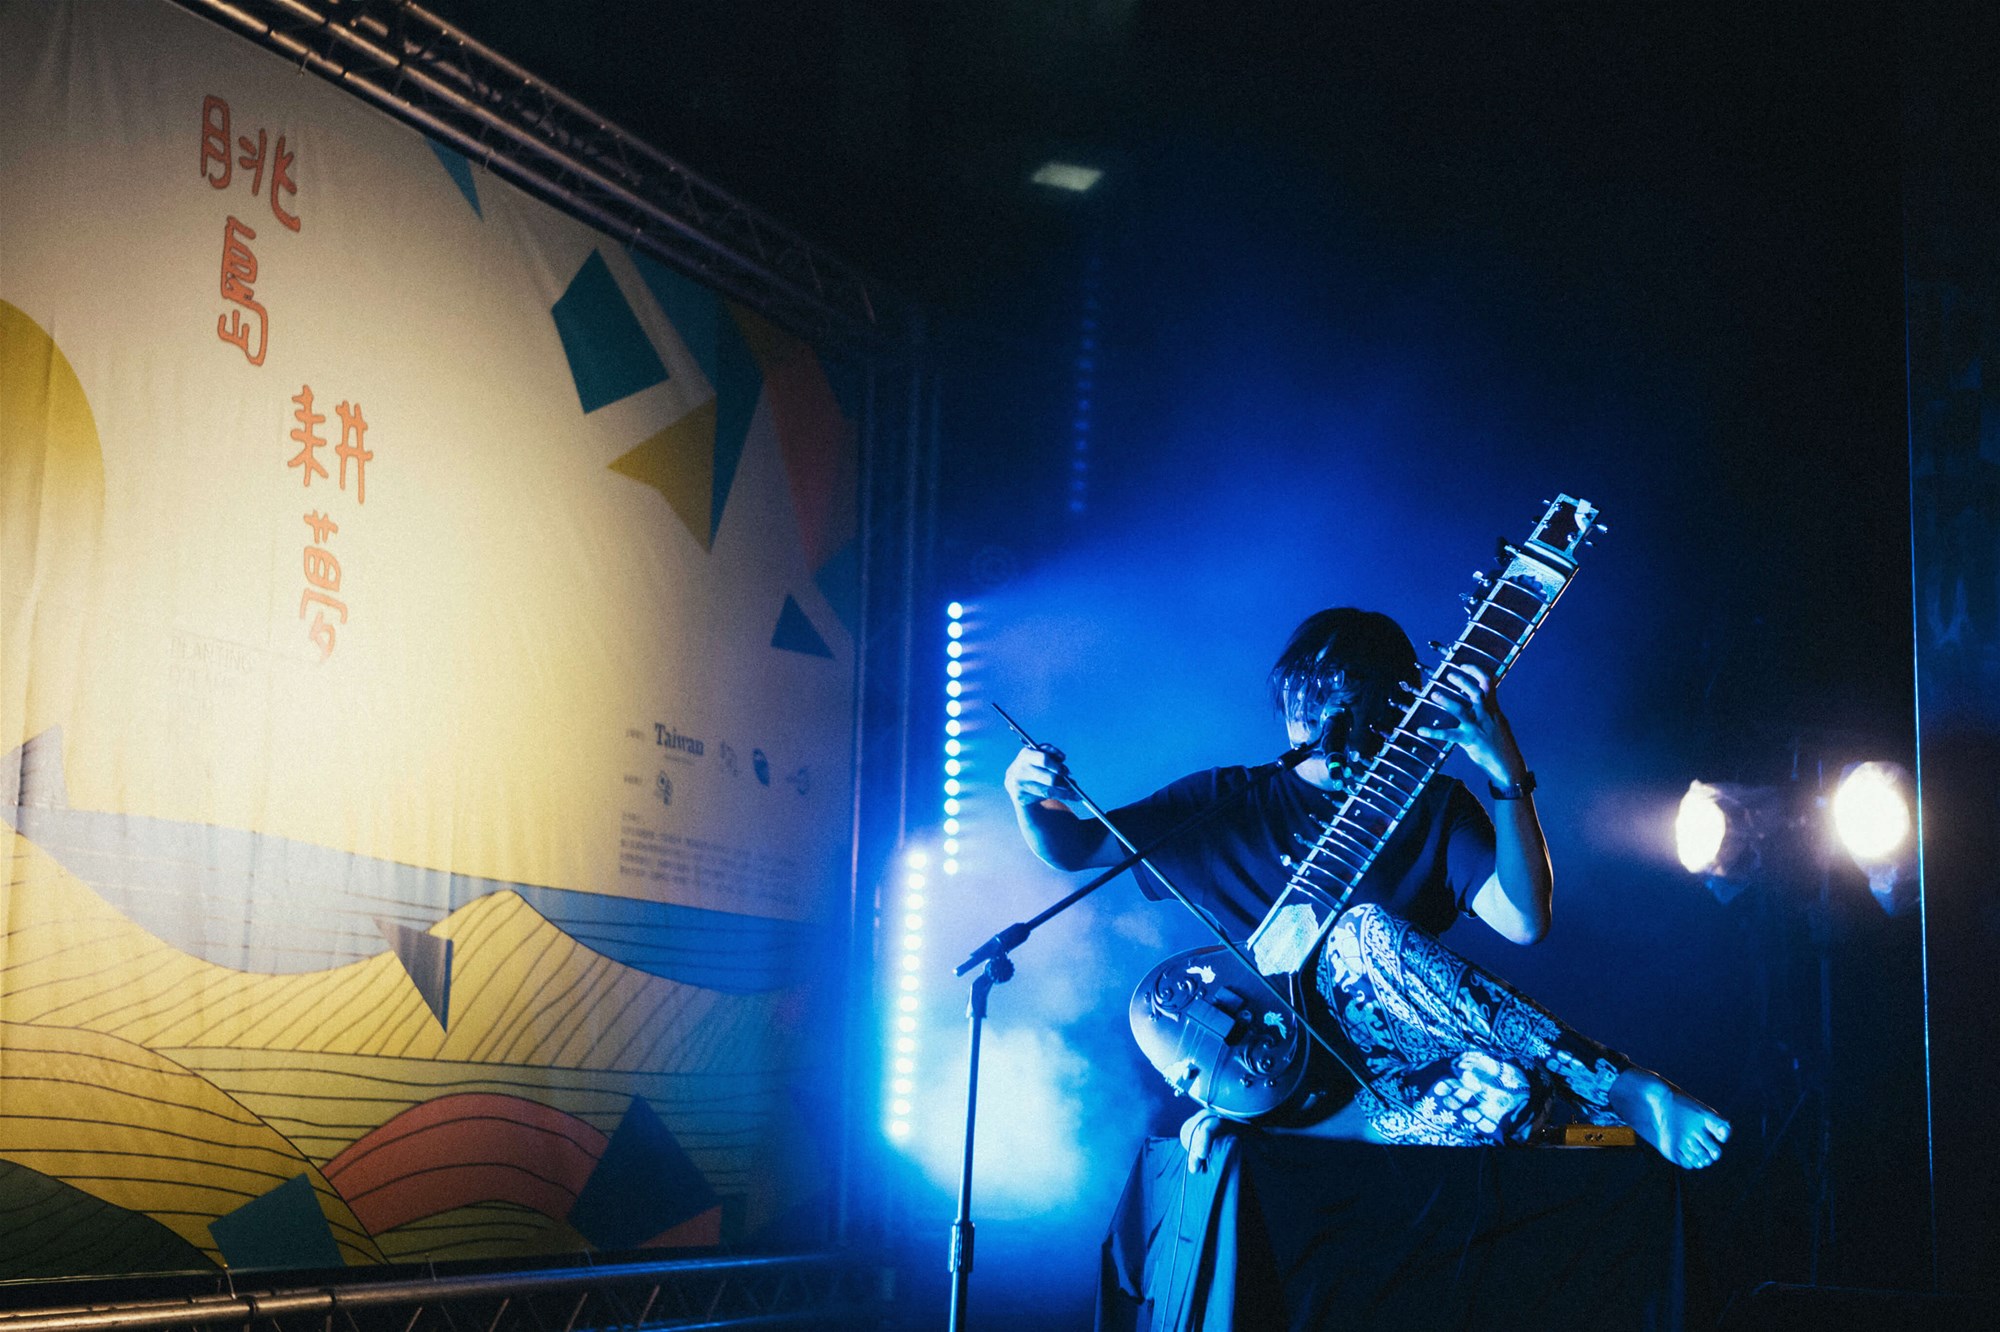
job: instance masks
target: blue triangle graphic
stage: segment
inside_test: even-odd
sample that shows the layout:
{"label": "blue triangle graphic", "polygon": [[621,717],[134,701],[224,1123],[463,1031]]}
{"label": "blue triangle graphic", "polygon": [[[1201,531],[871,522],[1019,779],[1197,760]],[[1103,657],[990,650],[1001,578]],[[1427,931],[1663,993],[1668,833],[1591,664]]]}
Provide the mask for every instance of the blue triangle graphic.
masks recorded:
{"label": "blue triangle graphic", "polygon": [[832,659],[833,653],[817,630],[813,626],[793,596],[787,595],[772,640],[773,648]]}
{"label": "blue triangle graphic", "polygon": [[483,212],[469,162],[463,155],[431,139],[425,140],[475,213],[483,220]]}

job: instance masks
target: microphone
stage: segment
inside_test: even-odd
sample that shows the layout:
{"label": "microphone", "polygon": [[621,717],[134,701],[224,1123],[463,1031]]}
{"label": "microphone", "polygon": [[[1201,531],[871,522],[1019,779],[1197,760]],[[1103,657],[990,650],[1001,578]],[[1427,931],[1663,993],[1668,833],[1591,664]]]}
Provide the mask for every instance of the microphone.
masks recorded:
{"label": "microphone", "polygon": [[1251,770],[1252,774],[1260,777],[1295,768],[1316,753],[1316,741],[1308,741],[1287,751],[1271,762],[1259,765]]}
{"label": "microphone", "polygon": [[1337,755],[1345,755],[1353,723],[1353,715],[1350,708],[1342,707],[1326,719],[1317,738],[1312,745],[1313,751],[1330,757]]}

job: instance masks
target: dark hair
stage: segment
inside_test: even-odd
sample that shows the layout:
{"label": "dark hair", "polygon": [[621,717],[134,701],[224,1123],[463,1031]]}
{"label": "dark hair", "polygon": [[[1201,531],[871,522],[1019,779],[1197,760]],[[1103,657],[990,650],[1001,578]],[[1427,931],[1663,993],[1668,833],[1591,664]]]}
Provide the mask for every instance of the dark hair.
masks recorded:
{"label": "dark hair", "polygon": [[1317,612],[1298,625],[1269,674],[1272,702],[1282,715],[1292,711],[1294,702],[1306,713],[1315,713],[1340,696],[1347,695],[1353,724],[1350,746],[1370,754],[1375,747],[1367,733],[1394,720],[1398,712],[1394,691],[1399,683],[1416,684],[1419,674],[1416,651],[1396,621],[1381,613],[1340,606]]}

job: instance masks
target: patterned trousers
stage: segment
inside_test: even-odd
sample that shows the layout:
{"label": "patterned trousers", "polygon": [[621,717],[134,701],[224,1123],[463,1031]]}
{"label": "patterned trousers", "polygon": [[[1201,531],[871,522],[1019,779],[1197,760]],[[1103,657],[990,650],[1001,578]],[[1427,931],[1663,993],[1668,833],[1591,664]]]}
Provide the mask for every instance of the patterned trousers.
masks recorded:
{"label": "patterned trousers", "polygon": [[1608,1109],[1608,1090],[1630,1061],[1570,1029],[1537,1004],[1443,946],[1439,941],[1376,905],[1360,905],[1345,912],[1330,931],[1317,967],[1316,984],[1360,1061],[1355,1070],[1368,1080],[1361,1098],[1368,1125],[1389,1142],[1470,1147],[1526,1141],[1560,1098],[1574,1117],[1601,1125],[1621,1122]]}

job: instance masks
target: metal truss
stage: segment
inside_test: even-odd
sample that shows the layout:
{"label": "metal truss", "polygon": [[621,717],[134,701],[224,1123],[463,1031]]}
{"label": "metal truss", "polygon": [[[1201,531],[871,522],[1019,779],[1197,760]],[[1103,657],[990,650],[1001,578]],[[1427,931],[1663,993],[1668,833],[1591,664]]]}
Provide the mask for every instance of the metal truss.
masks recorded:
{"label": "metal truss", "polygon": [[0,1316],[0,1332],[135,1332],[139,1329],[187,1329],[191,1332],[231,1332],[248,1327],[270,1332],[631,1332],[790,1327],[860,1329],[876,1327],[883,1314],[880,1272],[836,1255],[673,1261],[305,1287],[38,1309]]}
{"label": "metal truss", "polygon": [[354,93],[525,188],[757,309],[808,338],[892,344],[903,338],[902,322],[861,274],[462,32],[408,0],[176,0]]}

